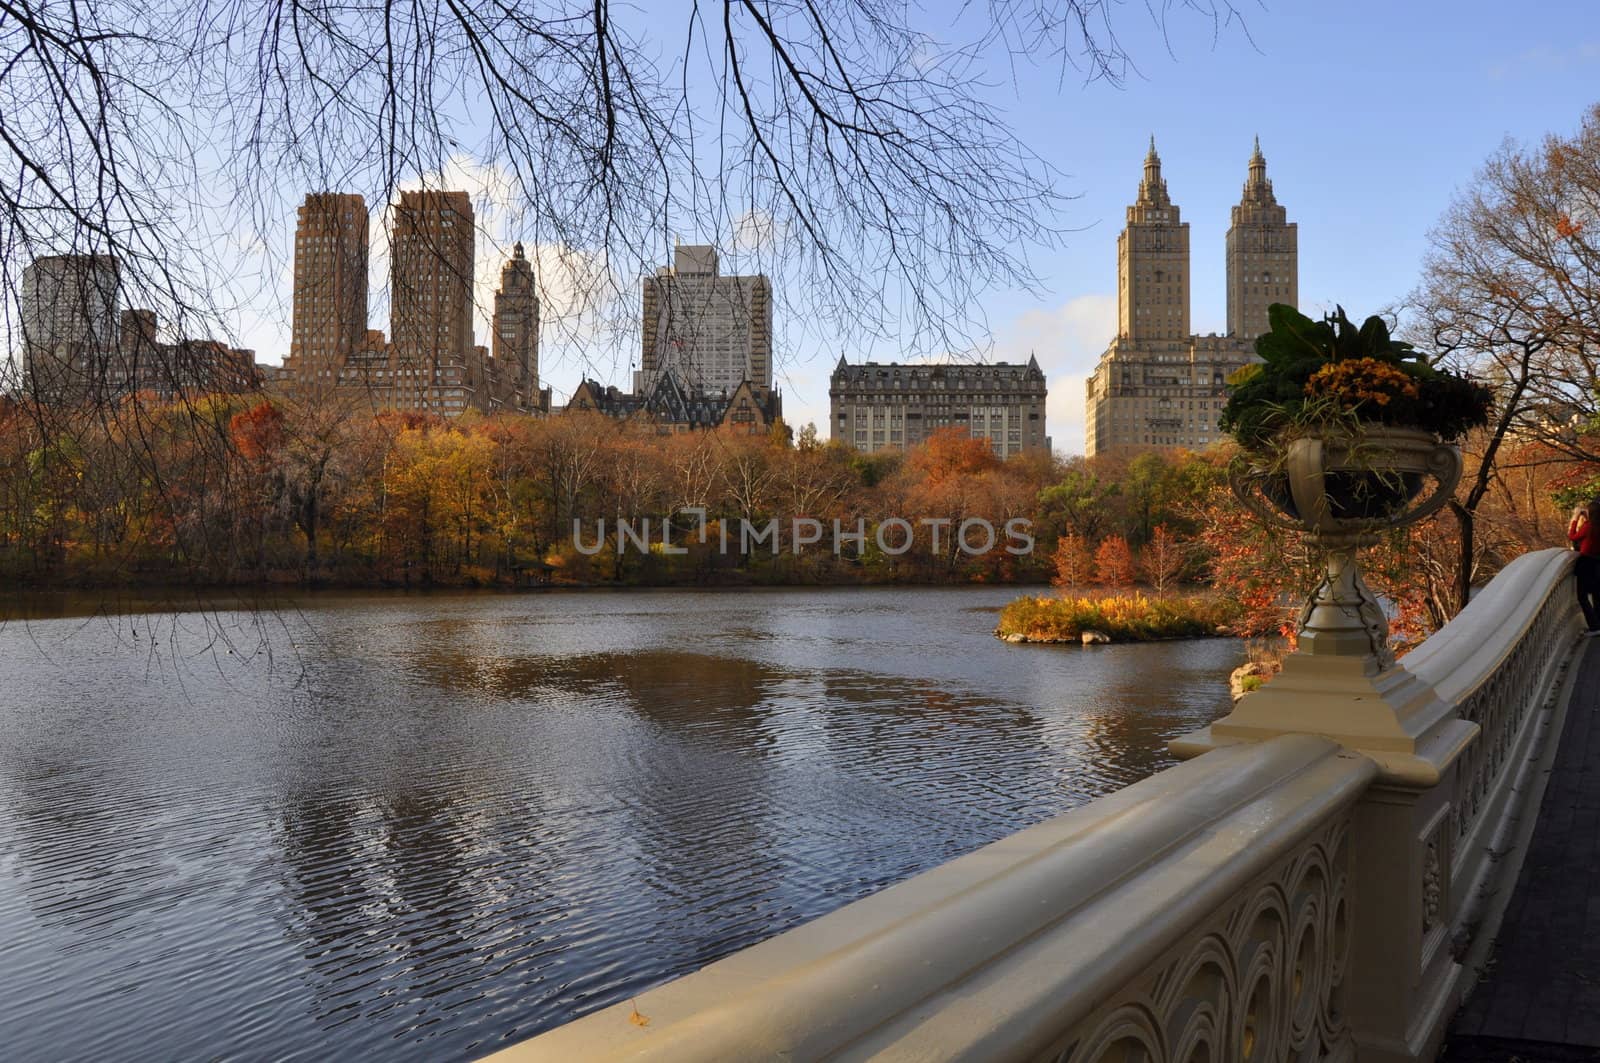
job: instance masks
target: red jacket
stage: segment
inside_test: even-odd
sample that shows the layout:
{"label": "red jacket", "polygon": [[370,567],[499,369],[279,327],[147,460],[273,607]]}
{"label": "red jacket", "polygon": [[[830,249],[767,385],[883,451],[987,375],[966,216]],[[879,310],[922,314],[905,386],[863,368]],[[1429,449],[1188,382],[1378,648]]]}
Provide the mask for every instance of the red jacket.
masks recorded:
{"label": "red jacket", "polygon": [[1578,545],[1579,552],[1584,556],[1600,557],[1600,531],[1585,517],[1581,516],[1573,519],[1569,524],[1568,531],[1569,540]]}

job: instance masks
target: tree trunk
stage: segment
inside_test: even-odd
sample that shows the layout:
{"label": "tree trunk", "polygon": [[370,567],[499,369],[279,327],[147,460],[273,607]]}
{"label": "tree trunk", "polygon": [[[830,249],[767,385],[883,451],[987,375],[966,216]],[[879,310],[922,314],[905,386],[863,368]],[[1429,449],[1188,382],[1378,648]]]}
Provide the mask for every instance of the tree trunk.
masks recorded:
{"label": "tree trunk", "polygon": [[1474,536],[1475,515],[1472,510],[1452,499],[1448,504],[1457,521],[1460,539],[1455,582],[1455,613],[1459,612],[1466,607],[1470,594],[1475,549]]}

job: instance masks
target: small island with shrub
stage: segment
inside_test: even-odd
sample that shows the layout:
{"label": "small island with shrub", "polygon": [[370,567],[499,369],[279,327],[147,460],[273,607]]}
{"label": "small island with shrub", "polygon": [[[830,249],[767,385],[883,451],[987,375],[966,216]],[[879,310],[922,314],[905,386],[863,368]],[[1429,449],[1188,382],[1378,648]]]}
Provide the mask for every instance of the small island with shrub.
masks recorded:
{"label": "small island with shrub", "polygon": [[[1107,536],[1093,552],[1079,535],[1062,535],[1051,559],[1055,570],[1053,581],[1061,595],[1024,595],[1003,608],[995,635],[1012,643],[1096,643],[1202,637],[1233,633],[1230,626],[1239,619],[1242,609],[1234,598],[1213,593],[1181,595],[1175,591],[1193,571],[1193,551],[1164,525],[1157,525],[1148,543],[1136,553],[1121,536]],[[1140,578],[1148,585],[1150,593],[1133,587]]]}
{"label": "small island with shrub", "polygon": [[1239,616],[1239,608],[1232,601],[1216,596],[1149,595],[1136,592],[1081,596],[1022,596],[1003,608],[995,634],[1007,642],[1068,643],[1118,642],[1201,637],[1232,634],[1228,625]]}

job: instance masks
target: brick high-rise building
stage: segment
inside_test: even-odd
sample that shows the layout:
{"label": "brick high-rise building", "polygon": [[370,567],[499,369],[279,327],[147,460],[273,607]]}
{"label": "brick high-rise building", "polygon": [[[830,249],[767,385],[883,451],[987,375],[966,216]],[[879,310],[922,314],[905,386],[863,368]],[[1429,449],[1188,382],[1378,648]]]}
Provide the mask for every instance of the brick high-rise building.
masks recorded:
{"label": "brick high-rise building", "polygon": [[357,194],[315,193],[308,195],[299,210],[296,231],[291,347],[285,366],[301,395],[325,393],[337,385],[343,367],[363,348],[367,326],[369,245],[368,213],[363,197]]}
{"label": "brick high-rise building", "polygon": [[309,195],[300,212],[296,248],[295,320],[291,353],[270,379],[273,390],[302,399],[457,415],[470,408],[485,411],[546,412],[548,395],[538,389],[538,304],[533,270],[519,243],[501,274],[501,291],[496,294],[491,348],[474,343],[474,214],[468,194],[457,191],[403,192],[395,209],[391,231],[391,336],[367,327],[368,216],[361,196],[345,194]]}
{"label": "brick high-rise building", "polygon": [[514,247],[512,256],[502,268],[499,290],[495,293],[492,332],[492,357],[498,371],[510,386],[512,407],[521,411],[536,407],[539,390],[539,343],[540,307],[532,265],[525,256],[523,245],[519,242]]}
{"label": "brick high-rise building", "polygon": [[402,193],[394,214],[391,242],[391,404],[399,408],[434,409],[448,414],[465,410],[480,375],[472,370],[474,347],[473,326],[474,212],[467,192],[428,190]]}
{"label": "brick high-rise building", "polygon": [[675,250],[673,266],[662,268],[642,282],[643,308],[641,364],[635,383],[635,394],[650,394],[661,375],[670,367],[689,390],[703,394],[732,394],[744,380],[762,392],[772,389],[772,315],[770,283],[765,276],[724,276],[719,273],[717,252],[710,246],[680,245]]}
{"label": "brick high-rise building", "polygon": [[1297,303],[1297,230],[1275,198],[1258,142],[1252,154],[1240,205],[1234,206],[1227,244],[1228,335],[1190,335],[1188,224],[1180,222],[1178,209],[1169,198],[1152,138],[1136,203],[1128,208],[1127,226],[1118,240],[1119,330],[1086,383],[1086,454],[1128,456],[1147,451],[1179,447],[1202,448],[1222,438],[1216,424],[1227,398],[1226,376],[1254,359],[1254,339],[1267,329],[1267,308],[1272,302]]}

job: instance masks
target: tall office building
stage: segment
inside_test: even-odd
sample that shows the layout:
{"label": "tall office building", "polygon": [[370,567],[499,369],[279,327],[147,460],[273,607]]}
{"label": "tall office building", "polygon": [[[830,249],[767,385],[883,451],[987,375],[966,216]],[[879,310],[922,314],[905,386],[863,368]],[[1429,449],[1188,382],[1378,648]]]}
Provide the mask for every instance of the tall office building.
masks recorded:
{"label": "tall office building", "polygon": [[829,381],[831,436],[867,453],[908,449],[941,428],[958,428],[974,438],[987,440],[995,454],[1003,458],[1050,448],[1046,428],[1046,380],[1035,357],[1027,363],[959,364],[910,364],[869,362],[852,366],[841,357]]}
{"label": "tall office building", "polygon": [[368,310],[368,268],[369,256],[368,213],[363,197],[357,194],[317,193],[308,195],[299,210],[296,230],[291,345],[286,365],[300,393],[312,394],[336,387],[345,364],[364,347]]}
{"label": "tall office building", "polygon": [[23,270],[19,302],[25,384],[31,394],[52,401],[68,401],[97,395],[105,390],[111,358],[118,345],[120,269],[117,259],[107,256],[65,255],[36,258]]}
{"label": "tall office building", "polygon": [[477,374],[469,372],[475,347],[472,328],[475,218],[467,192],[427,190],[403,193],[394,213],[392,233],[390,359],[392,404],[398,408],[429,409],[455,414],[465,408]]}
{"label": "tall office building", "polygon": [[499,290],[495,293],[492,332],[492,356],[498,373],[506,379],[511,391],[511,405],[519,410],[534,408],[539,391],[539,343],[540,307],[532,265],[525,256],[523,245],[519,242],[514,247],[512,256],[502,267]]}
{"label": "tall office building", "polygon": [[651,394],[660,376],[670,368],[689,390],[702,394],[732,394],[744,380],[763,393],[772,389],[772,315],[770,283],[765,276],[721,276],[714,247],[679,244],[671,267],[662,267],[655,276],[644,278],[641,362],[634,389],[636,394]]}
{"label": "tall office building", "polygon": [[1152,137],[1136,202],[1127,209],[1127,225],[1118,240],[1119,330],[1086,383],[1086,454],[1128,457],[1147,451],[1180,447],[1201,448],[1222,439],[1216,424],[1227,398],[1226,376],[1255,358],[1254,339],[1267,329],[1267,307],[1273,302],[1297,303],[1297,230],[1275,198],[1258,142],[1249,161],[1241,203],[1234,207],[1227,242],[1228,334],[1190,335],[1189,231],[1169,197]]}

